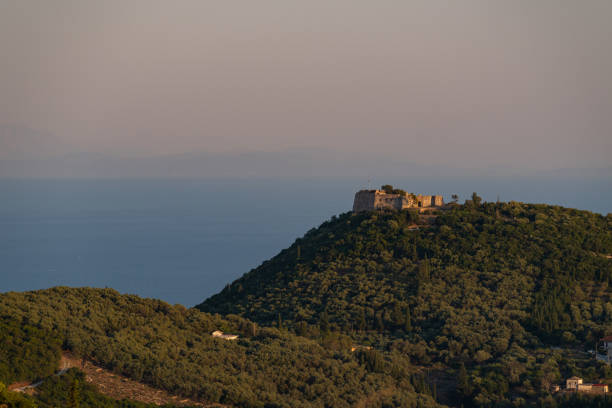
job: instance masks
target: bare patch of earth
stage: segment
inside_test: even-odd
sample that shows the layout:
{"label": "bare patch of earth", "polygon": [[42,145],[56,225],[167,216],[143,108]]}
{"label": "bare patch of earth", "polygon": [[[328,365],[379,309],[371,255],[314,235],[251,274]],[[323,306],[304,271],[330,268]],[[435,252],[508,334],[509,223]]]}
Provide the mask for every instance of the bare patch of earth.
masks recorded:
{"label": "bare patch of earth", "polygon": [[170,394],[167,392],[130,379],[126,377],[113,373],[105,369],[95,365],[91,362],[77,357],[68,352],[64,352],[61,358],[60,365],[60,372],[74,367],[84,372],[86,381],[95,385],[100,393],[117,400],[128,399],[148,403],[152,403],[157,405],[170,404],[178,406],[211,407],[224,407],[224,405],[209,403],[204,401],[185,398]]}

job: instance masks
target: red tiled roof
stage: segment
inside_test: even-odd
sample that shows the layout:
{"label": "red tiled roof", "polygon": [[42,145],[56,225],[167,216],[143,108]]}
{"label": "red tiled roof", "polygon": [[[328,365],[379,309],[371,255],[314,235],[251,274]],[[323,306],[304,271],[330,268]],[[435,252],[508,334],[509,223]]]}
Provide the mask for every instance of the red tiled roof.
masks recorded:
{"label": "red tiled roof", "polygon": [[612,334],[611,336],[607,336],[602,338],[602,339],[599,340],[601,341],[608,342],[612,342]]}

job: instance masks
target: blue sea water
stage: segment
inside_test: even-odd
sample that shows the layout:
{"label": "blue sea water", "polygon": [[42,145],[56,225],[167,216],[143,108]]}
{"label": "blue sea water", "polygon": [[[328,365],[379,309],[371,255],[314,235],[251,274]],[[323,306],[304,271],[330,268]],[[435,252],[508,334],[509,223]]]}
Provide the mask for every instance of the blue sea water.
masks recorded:
{"label": "blue sea water", "polygon": [[[33,290],[60,285],[75,286],[112,287],[120,291],[192,306],[222,289],[225,285],[276,254],[306,232],[334,215],[350,210],[354,192],[365,184],[357,180],[26,180],[0,180],[0,292]],[[502,190],[506,199],[558,204],[605,213],[612,211],[612,195],[609,180],[605,179],[592,183],[575,183],[571,189],[565,180],[479,180],[421,180],[391,180],[399,186],[412,185],[415,192],[445,192],[446,197],[455,192],[465,197],[473,190],[480,191],[485,199],[494,200]]]}
{"label": "blue sea water", "polygon": [[351,204],[351,192],[339,199],[317,200],[316,183],[300,187],[275,182],[217,181],[161,181],[139,180],[121,181],[99,180],[95,181],[38,180],[34,181],[0,181],[0,291],[24,291],[60,285],[77,286],[112,287],[124,293],[133,293],[191,306],[200,302],[252,268],[271,257],[309,229],[334,214],[347,210]]}

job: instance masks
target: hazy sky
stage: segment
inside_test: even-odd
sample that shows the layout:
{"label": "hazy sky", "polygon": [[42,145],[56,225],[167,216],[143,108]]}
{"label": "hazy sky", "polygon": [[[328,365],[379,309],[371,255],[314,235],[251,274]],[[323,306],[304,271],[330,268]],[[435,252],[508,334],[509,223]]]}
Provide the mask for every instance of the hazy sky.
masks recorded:
{"label": "hazy sky", "polygon": [[143,156],[192,152],[217,153],[315,148],[363,153],[370,151],[416,163],[481,166],[495,165],[546,169],[609,166],[612,149],[612,0],[440,1],[380,0],[176,1],[0,0],[0,157],[90,152]]}

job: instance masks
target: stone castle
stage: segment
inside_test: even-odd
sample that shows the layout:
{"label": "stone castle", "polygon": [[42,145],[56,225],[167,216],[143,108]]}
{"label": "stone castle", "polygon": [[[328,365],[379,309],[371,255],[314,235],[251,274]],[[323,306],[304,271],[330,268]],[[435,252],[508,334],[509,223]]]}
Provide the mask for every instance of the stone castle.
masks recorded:
{"label": "stone castle", "polygon": [[355,195],[353,207],[354,212],[390,209],[391,210],[400,210],[414,208],[425,208],[440,207],[444,205],[442,195],[416,195],[408,193],[389,193],[382,190],[360,190]]}

